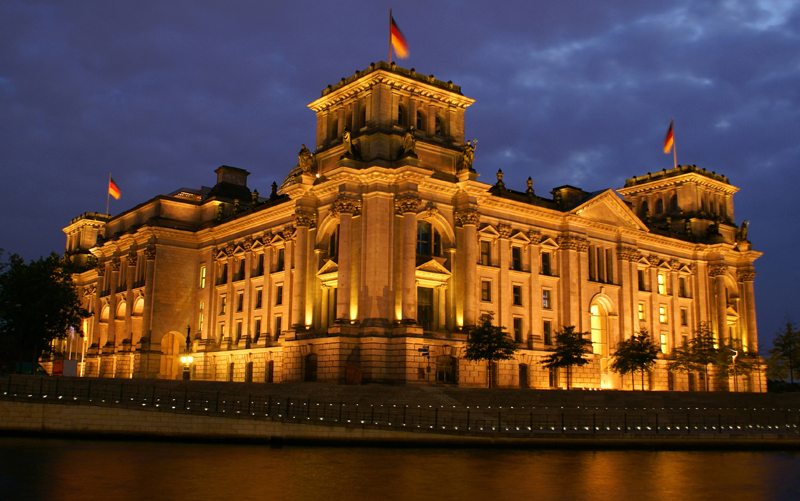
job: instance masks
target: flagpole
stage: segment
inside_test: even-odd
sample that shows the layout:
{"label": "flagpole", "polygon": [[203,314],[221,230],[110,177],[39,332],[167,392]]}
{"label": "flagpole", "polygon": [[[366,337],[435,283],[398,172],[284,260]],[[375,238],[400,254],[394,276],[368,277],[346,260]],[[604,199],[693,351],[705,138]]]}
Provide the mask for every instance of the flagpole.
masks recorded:
{"label": "flagpole", "polygon": [[389,59],[388,61],[390,65],[392,61],[392,10],[390,7],[390,16],[389,45]]}
{"label": "flagpole", "polygon": [[677,169],[676,148],[675,136],[674,127],[674,119],[671,119],[672,124],[673,142],[673,148],[672,146],[673,152],[674,164],[674,168]]}
{"label": "flagpole", "polygon": [[107,200],[106,215],[109,215],[109,211],[110,193],[110,189],[109,189],[111,181],[111,175],[109,172],[109,178],[107,188]]}

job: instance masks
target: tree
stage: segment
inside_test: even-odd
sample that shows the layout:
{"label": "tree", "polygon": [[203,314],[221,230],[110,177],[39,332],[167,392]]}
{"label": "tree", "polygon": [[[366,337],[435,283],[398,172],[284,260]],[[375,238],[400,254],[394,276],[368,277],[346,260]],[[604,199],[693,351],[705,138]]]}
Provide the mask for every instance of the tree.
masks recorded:
{"label": "tree", "polygon": [[[720,380],[725,380],[731,377],[737,378],[743,375],[750,375],[759,363],[757,353],[745,352],[741,347],[741,342],[734,339],[726,339],[718,351],[718,357],[715,363],[717,370],[716,377]],[[735,379],[733,388],[737,387]],[[732,359],[736,353],[736,360]]]}
{"label": "tree", "polygon": [[575,332],[575,326],[567,326],[556,333],[556,349],[552,354],[542,359],[543,366],[549,368],[556,368],[567,367],[567,389],[571,388],[571,370],[572,366],[582,366],[590,362],[583,356],[591,353],[592,342],[586,338],[589,333],[583,333]]}
{"label": "tree", "polygon": [[616,351],[612,356],[611,369],[623,375],[631,373],[633,383],[633,376],[637,370],[641,371],[642,384],[641,387],[644,392],[644,376],[645,372],[649,372],[654,364],[660,350],[652,341],[646,328],[641,328],[639,332],[633,334],[630,338],[619,343]]}
{"label": "tree", "polygon": [[693,333],[694,337],[681,347],[674,350],[671,359],[669,366],[669,370],[680,372],[688,372],[703,371],[705,376],[705,381],[706,391],[709,391],[708,370],[709,365],[717,363],[719,359],[719,351],[716,340],[709,324],[705,322],[701,322]]}
{"label": "tree", "polygon": [[465,359],[472,361],[486,360],[488,384],[491,389],[496,384],[492,377],[492,365],[494,361],[511,359],[518,349],[516,342],[504,331],[505,327],[493,325],[493,312],[481,316],[480,325],[470,331],[466,344]]}
{"label": "tree", "polygon": [[20,369],[24,360],[32,360],[31,372],[35,373],[39,357],[50,348],[53,340],[65,338],[68,328],[73,326],[77,333],[81,333],[82,319],[90,314],[82,308],[71,278],[71,265],[53,252],[49,257],[27,263],[17,254],[10,255],[7,262],[0,261],[0,364],[12,367],[15,361],[20,362]]}
{"label": "tree", "polygon": [[796,373],[800,378],[800,330],[797,329],[791,319],[786,319],[783,330],[778,332],[776,337],[773,341],[773,348],[769,350],[771,362],[767,362],[773,373],[778,376],[776,379],[785,379],[787,374],[791,384],[794,384],[794,377]]}

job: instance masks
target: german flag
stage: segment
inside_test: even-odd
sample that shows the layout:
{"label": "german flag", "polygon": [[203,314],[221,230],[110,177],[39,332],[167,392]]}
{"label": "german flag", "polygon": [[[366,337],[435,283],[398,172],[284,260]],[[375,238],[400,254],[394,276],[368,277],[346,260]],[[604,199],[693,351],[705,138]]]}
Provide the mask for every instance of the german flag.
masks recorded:
{"label": "german flag", "polygon": [[121,193],[114,181],[113,178],[109,177],[109,182],[108,193],[117,200],[120,198]]}
{"label": "german flag", "polygon": [[669,154],[674,145],[673,119],[671,122],[665,138],[663,150],[665,154]]}
{"label": "german flag", "polygon": [[408,57],[408,45],[406,40],[397,26],[393,18],[394,17],[390,17],[391,21],[391,43],[395,53],[399,58],[404,59]]}

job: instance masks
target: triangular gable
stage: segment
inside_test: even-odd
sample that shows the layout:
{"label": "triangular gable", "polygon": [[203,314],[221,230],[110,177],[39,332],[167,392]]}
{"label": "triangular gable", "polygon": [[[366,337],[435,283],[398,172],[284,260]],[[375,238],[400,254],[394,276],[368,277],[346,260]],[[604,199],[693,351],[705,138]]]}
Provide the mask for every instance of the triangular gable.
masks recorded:
{"label": "triangular gable", "polygon": [[738,318],[739,316],[738,312],[731,306],[728,306],[726,312],[727,316],[731,317],[735,317]]}
{"label": "triangular gable", "polygon": [[556,241],[550,237],[544,237],[543,241],[539,244],[543,248],[547,248],[555,250],[559,248],[559,247]]}
{"label": "triangular gable", "polygon": [[448,276],[452,274],[441,264],[435,260],[430,260],[417,266],[416,270],[431,273],[436,273],[448,275]]}
{"label": "triangular gable", "polygon": [[273,235],[269,242],[271,244],[276,244],[283,243],[284,241],[283,237],[278,234],[274,234],[276,235]]}
{"label": "triangular gable", "polygon": [[648,227],[644,224],[612,189],[608,189],[588,199],[570,211],[571,214],[584,218],[604,223],[611,225],[637,229],[644,231],[648,231]]}
{"label": "triangular gable", "polygon": [[245,252],[244,248],[240,245],[236,245],[236,246],[233,253],[235,255],[243,255]]}
{"label": "triangular gable", "polygon": [[528,244],[532,241],[531,240],[523,231],[518,230],[514,232],[510,238],[511,241],[519,243]]}
{"label": "triangular gable", "polygon": [[686,266],[685,264],[681,266],[679,271],[682,272],[691,274],[691,269],[687,264]]}
{"label": "triangular gable", "polygon": [[227,254],[225,253],[224,249],[220,250],[219,250],[215,256],[215,259],[218,260],[223,260],[227,258]]}
{"label": "triangular gable", "polygon": [[264,246],[260,239],[256,240],[255,240],[252,245],[251,250],[259,250],[264,247]]}
{"label": "triangular gable", "polygon": [[485,223],[478,231],[479,234],[492,236],[492,237],[496,238],[500,236],[498,232],[491,224]]}
{"label": "triangular gable", "polygon": [[317,273],[317,276],[331,273],[338,272],[338,264],[332,259],[328,259],[323,265]]}
{"label": "triangular gable", "polygon": [[637,263],[640,264],[650,267],[650,262],[647,257],[643,256],[641,256]]}
{"label": "triangular gable", "polygon": [[658,268],[667,271],[671,271],[671,269],[672,269],[670,264],[668,261],[664,260],[659,264]]}

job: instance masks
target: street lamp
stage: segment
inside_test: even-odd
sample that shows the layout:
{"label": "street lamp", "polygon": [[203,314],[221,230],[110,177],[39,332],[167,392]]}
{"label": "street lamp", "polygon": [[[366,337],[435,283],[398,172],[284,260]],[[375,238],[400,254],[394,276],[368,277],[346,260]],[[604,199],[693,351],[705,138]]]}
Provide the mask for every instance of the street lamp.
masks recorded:
{"label": "street lamp", "polygon": [[731,348],[727,348],[733,353],[732,358],[733,375],[734,381],[734,391],[738,393],[737,374],[736,376],[735,362],[738,355],[738,350],[735,350]]}
{"label": "street lamp", "polygon": [[185,349],[185,353],[181,357],[181,361],[184,365],[182,379],[185,380],[191,380],[191,370],[190,366],[193,362],[193,357],[191,354],[191,349],[190,326],[187,326],[186,345]]}

